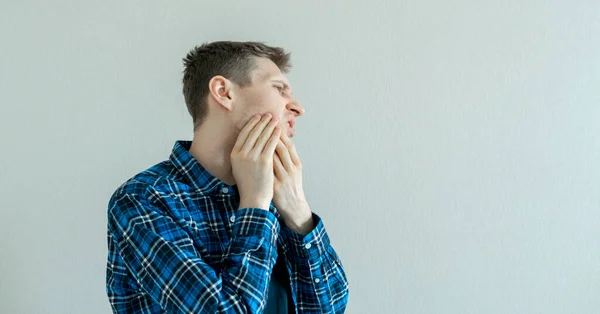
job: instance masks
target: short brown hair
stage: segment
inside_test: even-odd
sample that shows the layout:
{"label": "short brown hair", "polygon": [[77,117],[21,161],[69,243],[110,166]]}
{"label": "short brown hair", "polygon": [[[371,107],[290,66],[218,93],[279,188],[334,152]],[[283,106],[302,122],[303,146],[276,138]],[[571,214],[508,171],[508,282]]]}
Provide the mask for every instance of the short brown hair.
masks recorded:
{"label": "short brown hair", "polygon": [[183,92],[188,111],[193,118],[194,130],[203,122],[208,114],[207,98],[209,91],[209,80],[216,75],[221,75],[242,87],[252,84],[251,72],[256,68],[255,57],[267,58],[274,62],[283,73],[287,73],[291,67],[290,58],[290,53],[286,53],[282,48],[269,46],[260,42],[246,42],[219,41],[210,43],[205,43],[192,49],[183,60],[184,65],[183,86]]}

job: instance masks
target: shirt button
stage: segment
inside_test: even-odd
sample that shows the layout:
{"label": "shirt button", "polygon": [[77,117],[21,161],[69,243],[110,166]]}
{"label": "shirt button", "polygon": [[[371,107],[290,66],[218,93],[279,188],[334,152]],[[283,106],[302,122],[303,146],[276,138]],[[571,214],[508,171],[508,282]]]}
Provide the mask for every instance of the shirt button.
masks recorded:
{"label": "shirt button", "polygon": [[307,249],[310,249],[311,248],[311,244],[309,243],[305,245],[306,250]]}
{"label": "shirt button", "polygon": [[318,279],[317,277],[314,281],[315,283],[319,283],[320,281],[319,277]]}
{"label": "shirt button", "polygon": [[229,191],[230,190],[226,187],[225,186],[222,190],[223,193],[228,193]]}
{"label": "shirt button", "polygon": [[233,222],[235,221],[235,215],[233,215],[230,217],[230,221]]}

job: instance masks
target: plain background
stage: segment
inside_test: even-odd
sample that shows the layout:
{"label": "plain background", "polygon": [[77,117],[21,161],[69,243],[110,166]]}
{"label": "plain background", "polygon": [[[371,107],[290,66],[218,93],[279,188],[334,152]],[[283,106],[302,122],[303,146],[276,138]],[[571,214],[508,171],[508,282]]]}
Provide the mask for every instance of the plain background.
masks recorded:
{"label": "plain background", "polygon": [[310,205],[321,216],[346,269],[351,286],[347,313],[600,313],[600,1],[468,1],[272,1],[33,1],[2,1],[0,8],[0,106],[0,179],[0,313],[111,313],[105,292],[106,212],[109,197],[125,179],[167,158],[176,139],[192,139],[192,124],[181,94],[182,58],[195,45],[214,40],[257,40],[292,51],[293,68],[289,76],[296,96],[306,106],[306,115],[298,120],[295,142],[303,163],[305,188]]}

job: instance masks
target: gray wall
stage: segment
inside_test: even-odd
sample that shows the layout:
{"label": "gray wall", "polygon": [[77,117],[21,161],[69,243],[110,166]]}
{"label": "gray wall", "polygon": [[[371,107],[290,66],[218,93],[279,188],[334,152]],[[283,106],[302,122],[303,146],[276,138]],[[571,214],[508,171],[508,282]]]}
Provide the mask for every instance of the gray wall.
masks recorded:
{"label": "gray wall", "polygon": [[259,40],[291,50],[294,67],[289,76],[295,92],[306,108],[306,115],[298,120],[296,144],[305,168],[305,187],[312,209],[321,215],[346,269],[351,287],[348,313],[600,313],[600,262],[600,3],[596,1],[421,1],[341,2],[221,1],[2,1],[0,8],[0,192],[0,313],[111,313],[105,293],[106,213],[108,198],[125,179],[167,158],[175,139],[191,139],[192,130],[181,92],[182,58],[193,45],[215,40]]}

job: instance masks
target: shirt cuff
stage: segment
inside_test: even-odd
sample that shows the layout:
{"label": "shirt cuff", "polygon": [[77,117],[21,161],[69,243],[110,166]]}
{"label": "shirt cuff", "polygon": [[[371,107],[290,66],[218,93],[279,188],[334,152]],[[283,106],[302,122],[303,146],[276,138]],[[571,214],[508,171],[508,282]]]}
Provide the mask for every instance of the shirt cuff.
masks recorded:
{"label": "shirt cuff", "polygon": [[330,239],[325,229],[321,218],[313,212],[312,216],[315,227],[310,233],[303,235],[294,231],[282,222],[280,229],[280,235],[282,238],[284,252],[290,252],[292,256],[307,259],[319,259],[326,253],[327,249],[330,245]]}
{"label": "shirt cuff", "polygon": [[277,247],[277,235],[279,234],[280,226],[275,215],[269,211],[259,208],[244,208],[236,211],[235,214],[235,219],[232,233],[238,237],[251,237],[255,236],[261,238],[267,239],[270,241],[271,247]]}

